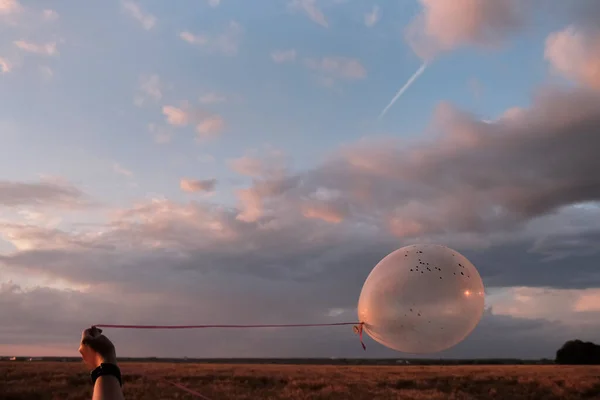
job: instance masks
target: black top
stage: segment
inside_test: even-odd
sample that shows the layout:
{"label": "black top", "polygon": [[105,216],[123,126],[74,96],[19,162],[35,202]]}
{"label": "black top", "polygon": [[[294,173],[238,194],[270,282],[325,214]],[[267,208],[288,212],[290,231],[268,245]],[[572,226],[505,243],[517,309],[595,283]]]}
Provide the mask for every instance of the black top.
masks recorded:
{"label": "black top", "polygon": [[114,364],[107,363],[103,363],[89,374],[94,385],[99,376],[105,376],[110,375],[115,376],[118,380],[121,387],[122,387],[122,379],[120,370],[118,366]]}

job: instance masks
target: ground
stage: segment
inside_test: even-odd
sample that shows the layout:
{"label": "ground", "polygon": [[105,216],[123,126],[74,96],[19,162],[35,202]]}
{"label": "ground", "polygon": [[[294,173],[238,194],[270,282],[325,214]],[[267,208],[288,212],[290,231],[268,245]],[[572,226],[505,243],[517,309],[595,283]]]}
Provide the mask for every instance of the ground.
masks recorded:
{"label": "ground", "polygon": [[[550,400],[600,399],[600,367],[539,365],[495,366],[338,366],[284,365],[232,365],[168,363],[123,363],[124,391],[127,400],[142,399],[191,399],[196,398],[160,380],[162,378],[182,384],[201,393],[212,400],[235,399],[392,399],[438,400],[499,399],[505,400],[536,399]],[[91,399],[91,386],[88,375],[82,364],[73,362],[0,362],[0,400]]]}

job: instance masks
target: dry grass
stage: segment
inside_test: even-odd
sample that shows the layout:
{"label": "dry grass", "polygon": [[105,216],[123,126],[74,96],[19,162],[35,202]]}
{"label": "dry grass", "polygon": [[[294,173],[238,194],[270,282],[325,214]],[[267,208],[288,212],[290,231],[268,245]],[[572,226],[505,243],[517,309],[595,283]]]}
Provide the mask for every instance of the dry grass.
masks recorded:
{"label": "dry grass", "polygon": [[[229,399],[436,399],[442,400],[493,399],[519,400],[524,399],[562,400],[577,399],[600,399],[600,367],[532,366],[393,366],[387,367],[369,366],[251,365],[203,365],[199,364],[123,363],[122,368],[124,375],[124,390],[126,399],[191,399],[195,397],[156,379],[162,377],[180,383],[200,392],[214,400]],[[0,400],[91,399],[91,390],[88,376],[81,363],[23,362],[0,362]]]}

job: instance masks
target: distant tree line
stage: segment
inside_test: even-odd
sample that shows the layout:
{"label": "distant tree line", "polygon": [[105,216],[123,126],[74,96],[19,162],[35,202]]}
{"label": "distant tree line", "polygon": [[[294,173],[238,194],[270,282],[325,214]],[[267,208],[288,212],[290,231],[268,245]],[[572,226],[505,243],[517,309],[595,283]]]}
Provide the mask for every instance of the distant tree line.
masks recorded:
{"label": "distant tree line", "polygon": [[566,342],[556,353],[556,357],[555,361],[557,364],[570,365],[600,365],[600,345],[597,345],[591,342],[586,342],[579,340],[572,340]]}

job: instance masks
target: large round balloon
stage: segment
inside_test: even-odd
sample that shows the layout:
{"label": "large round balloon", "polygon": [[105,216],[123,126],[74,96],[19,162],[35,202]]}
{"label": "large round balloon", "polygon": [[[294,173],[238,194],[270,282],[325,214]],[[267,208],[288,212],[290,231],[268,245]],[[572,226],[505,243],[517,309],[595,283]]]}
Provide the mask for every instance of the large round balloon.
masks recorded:
{"label": "large round balloon", "polygon": [[445,246],[426,244],[403,247],[391,253],[377,264],[364,283],[358,303],[358,316],[366,333],[375,340],[388,347],[402,352],[416,354],[433,353],[445,350],[459,343],[469,335],[481,319],[484,309],[484,287],[480,276],[473,264],[461,254]]}

